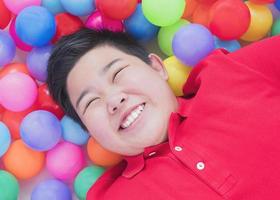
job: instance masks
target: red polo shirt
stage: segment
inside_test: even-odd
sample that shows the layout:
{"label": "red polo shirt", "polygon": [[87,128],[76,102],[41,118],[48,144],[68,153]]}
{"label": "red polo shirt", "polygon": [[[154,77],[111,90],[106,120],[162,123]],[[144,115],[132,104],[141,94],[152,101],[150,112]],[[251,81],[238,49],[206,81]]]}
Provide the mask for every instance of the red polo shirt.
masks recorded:
{"label": "red polo shirt", "polygon": [[87,200],[179,200],[183,199],[198,200],[216,200],[220,199],[243,200],[274,200],[280,198],[280,82],[280,37],[278,36],[253,44],[231,54],[222,50],[215,51],[203,61],[194,68],[184,86],[184,97],[178,97],[179,106],[177,112],[171,113],[168,130],[168,141],[158,145],[146,148],[144,153],[136,156],[126,157],[124,161],[104,173],[91,188],[87,195]]}

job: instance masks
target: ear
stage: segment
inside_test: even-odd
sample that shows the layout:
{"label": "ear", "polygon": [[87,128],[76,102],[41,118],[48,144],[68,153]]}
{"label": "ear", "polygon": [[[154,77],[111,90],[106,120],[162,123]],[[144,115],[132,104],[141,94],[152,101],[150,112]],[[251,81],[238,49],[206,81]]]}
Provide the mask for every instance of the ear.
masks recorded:
{"label": "ear", "polygon": [[151,64],[150,64],[153,69],[158,72],[161,77],[165,80],[168,80],[168,74],[165,68],[162,60],[158,55],[152,53],[147,57],[149,57]]}

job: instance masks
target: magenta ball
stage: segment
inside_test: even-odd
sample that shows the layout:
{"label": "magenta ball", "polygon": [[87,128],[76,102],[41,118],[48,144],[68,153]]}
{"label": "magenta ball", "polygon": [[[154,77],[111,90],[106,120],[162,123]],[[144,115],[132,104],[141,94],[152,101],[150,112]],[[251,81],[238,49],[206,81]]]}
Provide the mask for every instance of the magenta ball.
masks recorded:
{"label": "magenta ball", "polygon": [[19,112],[31,107],[36,100],[38,94],[38,90],[36,84],[33,79],[29,76],[23,73],[19,72],[16,72],[8,74],[1,79],[0,80],[0,104],[5,108],[10,111]]}
{"label": "magenta ball", "polygon": [[55,177],[59,179],[64,181],[69,182],[73,181],[75,177],[78,173],[84,166],[85,162],[84,161],[84,157],[82,151],[82,149],[78,146],[74,144],[67,142],[61,142],[57,145],[47,153],[46,162],[46,166],[49,172]]}
{"label": "magenta ball", "polygon": [[26,7],[34,5],[40,6],[41,2],[41,0],[3,0],[6,6],[9,10],[15,14],[17,14],[23,9]]}

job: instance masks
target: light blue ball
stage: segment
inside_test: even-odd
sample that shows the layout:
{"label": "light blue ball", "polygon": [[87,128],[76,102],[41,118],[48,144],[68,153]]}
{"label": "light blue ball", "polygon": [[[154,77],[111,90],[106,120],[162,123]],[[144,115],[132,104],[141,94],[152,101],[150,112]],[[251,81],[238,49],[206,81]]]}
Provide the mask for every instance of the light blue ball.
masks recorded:
{"label": "light blue ball", "polygon": [[216,50],[218,48],[223,48],[230,52],[233,52],[241,48],[241,47],[240,43],[236,40],[221,40],[218,38],[214,36],[215,46]]}
{"label": "light blue ball", "polygon": [[51,180],[46,180],[38,184],[33,190],[31,196],[31,200],[72,200],[71,190],[68,187],[65,183],[56,179],[49,179]]}
{"label": "light blue ball", "polygon": [[45,8],[40,6],[29,6],[22,10],[19,14],[16,19],[15,25],[15,29],[17,34],[22,41],[30,45],[40,47],[48,44],[55,34],[56,32],[56,28],[55,19],[52,13]]}
{"label": "light blue ball", "polygon": [[91,14],[95,9],[95,1],[91,0],[78,0],[80,1],[74,0],[60,0],[61,3],[65,10],[73,15],[78,16],[85,16]]}
{"label": "light blue ball", "polygon": [[0,157],[4,155],[8,149],[11,143],[11,137],[10,132],[6,125],[2,122],[0,122]]}
{"label": "light blue ball", "polygon": [[61,120],[61,122],[63,133],[63,139],[67,141],[78,145],[81,145],[86,144],[89,138],[89,134],[84,130],[83,130],[81,126],[69,117],[65,115]]}
{"label": "light blue ball", "polygon": [[56,15],[56,14],[64,12],[65,10],[62,5],[60,1],[61,0],[42,0],[42,1],[41,5],[49,10],[52,14]]}
{"label": "light blue ball", "polygon": [[16,51],[16,47],[14,42],[10,35],[6,32],[0,30],[0,68],[5,65],[11,62],[15,56]]}
{"label": "light blue ball", "polygon": [[124,24],[127,32],[138,41],[145,42],[150,40],[154,38],[157,34],[159,30],[159,27],[156,26],[149,22],[145,17],[142,10],[142,5],[140,4],[139,3],[136,9],[132,15],[127,19],[125,20]]}

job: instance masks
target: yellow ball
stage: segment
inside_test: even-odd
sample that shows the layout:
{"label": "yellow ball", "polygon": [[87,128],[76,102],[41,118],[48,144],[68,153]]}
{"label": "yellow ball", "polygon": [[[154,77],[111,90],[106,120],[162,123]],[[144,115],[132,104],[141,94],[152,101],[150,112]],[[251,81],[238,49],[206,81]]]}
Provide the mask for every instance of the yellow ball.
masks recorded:
{"label": "yellow ball", "polygon": [[265,5],[258,5],[247,1],[246,3],[250,11],[251,17],[251,21],[247,32],[240,38],[245,41],[250,41],[250,42],[259,40],[265,37],[271,29],[271,28],[273,21],[273,17],[271,12],[269,8]]}
{"label": "yellow ball", "polygon": [[192,68],[181,63],[175,56],[171,56],[164,60],[165,70],[166,68],[169,77],[168,79],[168,83],[176,96],[182,96],[183,94],[183,88],[184,84],[186,81]]}

